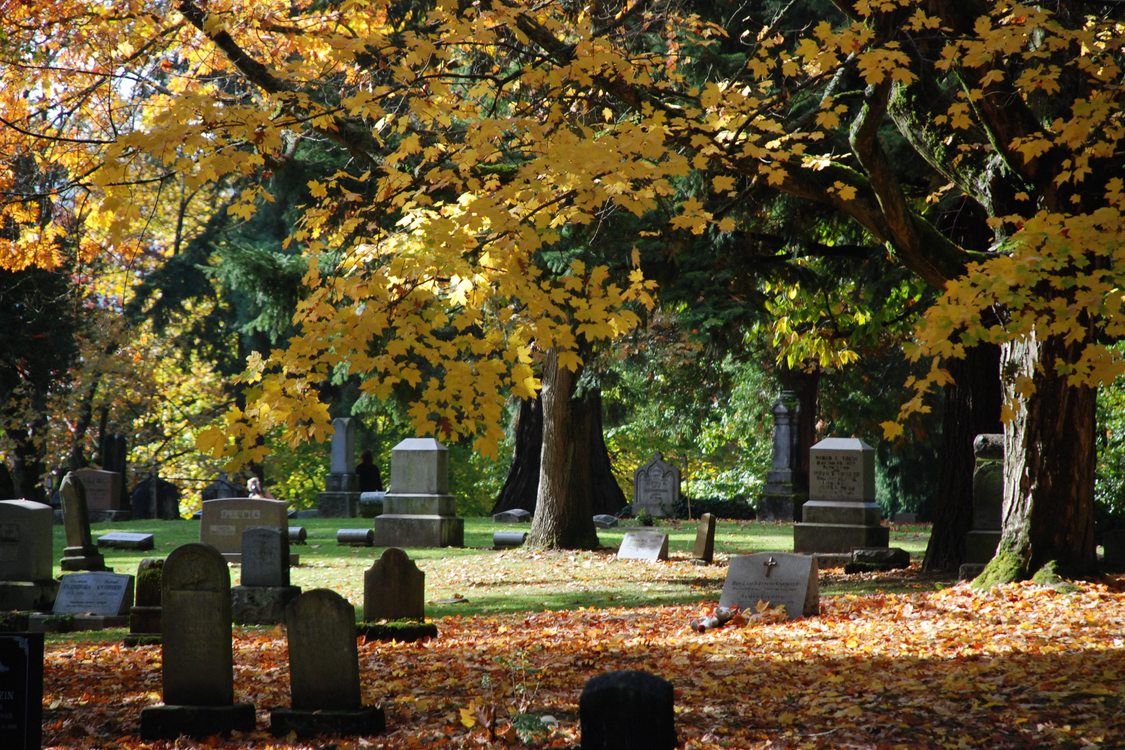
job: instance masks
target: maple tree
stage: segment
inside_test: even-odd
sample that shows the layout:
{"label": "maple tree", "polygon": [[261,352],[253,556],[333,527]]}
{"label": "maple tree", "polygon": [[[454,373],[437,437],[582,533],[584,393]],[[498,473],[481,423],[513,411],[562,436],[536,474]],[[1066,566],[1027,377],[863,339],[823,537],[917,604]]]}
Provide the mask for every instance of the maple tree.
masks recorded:
{"label": "maple tree", "polygon": [[[737,222],[713,209],[761,185],[819,205],[857,223],[899,263],[945,293],[918,332],[919,355],[935,358],[904,413],[928,409],[921,395],[949,380],[950,363],[983,341],[1002,346],[1008,422],[1004,536],[989,579],[1025,576],[1053,558],[1077,573],[1093,568],[1094,389],[1121,372],[1121,358],[1107,343],[1122,337],[1122,117],[1117,89],[1124,36],[1115,6],[1063,1],[1051,8],[1008,2],[843,1],[811,28],[786,32],[783,19],[736,34],[682,9],[647,2],[438,4],[245,2],[230,0],[105,4],[69,0],[10,6],[3,40],[2,149],[52,175],[50,190],[29,190],[9,167],[0,177],[5,227],[0,254],[6,267],[61,263],[59,238],[81,225],[74,254],[138,253],[168,183],[233,190],[228,212],[246,218],[270,198],[266,175],[291,156],[294,140],[323,139],[344,156],[335,174],[309,181],[311,200],[290,239],[309,259],[296,334],[285,350],[251,355],[245,379],[256,397],[200,442],[216,451],[238,436],[244,461],[262,459],[261,432],[281,428],[292,442],[326,437],[328,412],[316,385],[331,376],[362,375],[364,391],[382,397],[402,383],[415,390],[414,420],[449,438],[474,438],[485,452],[499,440],[503,394],[567,398],[586,346],[599,346],[635,326],[653,290],[638,269],[622,280],[576,257],[562,274],[543,267],[542,255],[560,244],[564,228],[595,227],[626,211],[678,233],[732,232]],[[544,461],[567,465],[566,411],[545,414]],[[884,135],[894,128],[924,170],[904,176],[889,156]],[[705,176],[710,194],[677,199],[677,184],[695,172]]]}

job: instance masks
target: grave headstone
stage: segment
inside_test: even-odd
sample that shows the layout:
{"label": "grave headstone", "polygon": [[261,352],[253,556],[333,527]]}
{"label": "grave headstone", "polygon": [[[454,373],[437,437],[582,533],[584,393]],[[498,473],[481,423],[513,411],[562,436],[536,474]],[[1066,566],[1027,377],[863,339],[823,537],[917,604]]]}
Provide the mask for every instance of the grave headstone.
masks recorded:
{"label": "grave headstone", "polygon": [[85,614],[109,618],[124,617],[133,600],[134,577],[130,575],[100,572],[74,573],[62,576],[58,593],[52,610],[52,614]]}
{"label": "grave headstone", "polygon": [[231,498],[240,498],[246,496],[246,488],[239,485],[231,481],[224,471],[221,475],[201,490],[201,500],[204,502],[211,500]]}
{"label": "grave headstone", "polygon": [[716,529],[716,518],[710,513],[704,513],[699,520],[693,552],[693,557],[697,560],[709,564],[713,561]]}
{"label": "grave headstone", "polygon": [[818,567],[815,556],[773,552],[764,552],[748,555],[734,556],[730,559],[728,572],[719,603],[721,607],[736,606],[740,608],[753,611],[759,601],[767,602],[772,608],[784,604],[788,618],[794,619],[804,616],[815,616],[819,611]]}
{"label": "grave headstone", "polygon": [[338,545],[359,546],[364,546],[369,547],[374,545],[374,529],[370,528],[345,528],[337,531],[336,538]]}
{"label": "grave headstone", "polygon": [[654,517],[666,517],[673,514],[680,500],[680,473],[678,468],[665,462],[658,451],[649,462],[636,470],[634,476],[634,513],[639,514],[645,512]]}
{"label": "grave headstone", "polygon": [[317,509],[322,517],[356,517],[360,495],[359,477],[356,472],[355,451],[356,421],[350,418],[335,418],[333,422],[334,433],[331,444],[330,472],[325,479],[326,491],[318,494]]}
{"label": "grave headstone", "polygon": [[136,574],[134,604],[129,613],[129,632],[123,639],[126,646],[149,645],[159,643],[162,630],[162,595],[161,590],[162,572],[164,560],[160,558],[143,558],[139,564]]}
{"label": "grave headstone", "polygon": [[61,568],[65,571],[97,571],[108,570],[102,556],[92,541],[84,487],[73,471],[63,477],[60,489],[60,493],[67,544],[61,560]]}
{"label": "grave headstone", "polygon": [[138,532],[109,532],[97,537],[97,546],[116,549],[122,549],[146,551],[154,549],[154,534]]}
{"label": "grave headstone", "polygon": [[130,496],[130,503],[133,519],[176,519],[180,518],[179,503],[181,495],[179,488],[173,483],[154,476],[150,476],[134,486]]}
{"label": "grave headstone", "polygon": [[42,742],[43,633],[0,633],[0,747],[12,750],[39,750]]}
{"label": "grave headstone", "polygon": [[0,611],[25,610],[46,610],[50,608],[58,588],[58,582],[53,579],[53,525],[54,513],[50,506],[26,500],[0,500]]}
{"label": "grave headstone", "polygon": [[773,405],[772,412],[774,421],[772,467],[767,473],[762,495],[759,500],[757,516],[761,520],[792,522],[800,519],[800,509],[805,499],[804,482],[798,467],[799,449],[799,423],[800,405],[796,393],[783,389]]}
{"label": "grave headstone", "polygon": [[972,528],[965,536],[965,560],[959,573],[961,578],[974,578],[993,557],[999,543],[1002,529],[1004,452],[1003,434],[990,434],[978,434],[974,440],[974,470],[972,488],[972,501],[973,509]]}
{"label": "grave headstone", "polygon": [[532,514],[526,510],[522,509],[510,509],[494,514],[492,518],[494,522],[503,523],[522,523],[531,522]]}
{"label": "grave headstone", "polygon": [[596,528],[613,528],[619,526],[619,520],[616,516],[608,514],[598,514],[593,517],[593,521]]}
{"label": "grave headstone", "polygon": [[305,544],[307,540],[307,531],[305,527],[299,526],[290,526],[288,529],[288,536],[290,544]]}
{"label": "grave headstone", "polygon": [[794,552],[811,554],[848,555],[856,548],[888,547],[889,529],[881,524],[881,512],[875,501],[874,448],[857,438],[825,438],[810,449],[809,499],[802,507],[802,522],[794,524]]}
{"label": "grave headstone", "polygon": [[623,670],[598,675],[587,682],[580,696],[580,725],[582,750],[673,750],[678,744],[674,723],[674,689],[670,682],[650,673],[632,670]]}
{"label": "grave headstone", "polygon": [[[249,528],[259,527],[276,529],[288,535],[288,505],[282,501],[257,498],[225,498],[206,501],[202,504],[200,541],[217,549],[230,562],[240,562],[241,556],[242,534]],[[297,564],[291,558],[289,564]]]}
{"label": "grave headstone", "polygon": [[425,575],[402,549],[392,547],[385,550],[380,558],[364,574],[363,621],[410,619],[424,620],[424,595]]}
{"label": "grave headstone", "polygon": [[232,588],[232,617],[236,624],[276,624],[283,621],[287,604],[300,595],[300,588],[290,585],[288,537],[287,532],[274,528],[253,527],[245,530],[242,537],[240,585]]}
{"label": "grave headstone", "polygon": [[381,733],[386,727],[382,708],[363,708],[360,690],[355,608],[336,592],[326,589],[315,589],[298,596],[287,607],[285,619],[288,643],[292,708],[271,710],[271,732],[278,737],[294,733],[299,737],[322,735],[368,735]]}
{"label": "grave headstone", "polygon": [[162,571],[162,634],[163,652],[162,669],[164,705],[147,707],[141,711],[141,739],[174,739],[182,734],[197,738],[239,731],[249,732],[255,729],[255,707],[248,703],[234,703],[230,576],[227,562],[217,550],[205,544],[192,543],[177,548],[169,554]]}
{"label": "grave headstone", "polygon": [[850,560],[844,567],[844,573],[856,573],[876,571],[884,571],[910,567],[910,553],[901,548],[889,548],[858,549],[852,551]]}
{"label": "grave headstone", "polygon": [[625,533],[617,554],[617,558],[623,560],[639,560],[652,562],[668,559],[668,534],[656,531],[642,531],[638,530]]}
{"label": "grave headstone", "polygon": [[123,501],[123,475],[117,472],[88,468],[82,468],[71,472],[81,482],[85,492],[88,512],[99,515],[102,520],[115,520],[122,516],[126,517],[130,516]]}
{"label": "grave headstone", "polygon": [[464,547],[464,519],[455,515],[455,498],[449,494],[448,473],[448,449],[435,440],[430,438],[412,438],[401,441],[392,451],[391,490],[385,495],[383,513],[374,519],[375,547]]}

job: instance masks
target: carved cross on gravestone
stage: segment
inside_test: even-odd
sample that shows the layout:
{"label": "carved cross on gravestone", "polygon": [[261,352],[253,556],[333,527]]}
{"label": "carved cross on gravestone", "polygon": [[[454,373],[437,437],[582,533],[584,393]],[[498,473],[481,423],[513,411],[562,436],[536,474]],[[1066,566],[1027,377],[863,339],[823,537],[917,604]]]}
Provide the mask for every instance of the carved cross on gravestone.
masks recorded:
{"label": "carved cross on gravestone", "polygon": [[775,557],[771,556],[762,564],[765,568],[765,574],[766,578],[769,578],[772,572],[773,567],[777,566],[778,562],[773,558]]}

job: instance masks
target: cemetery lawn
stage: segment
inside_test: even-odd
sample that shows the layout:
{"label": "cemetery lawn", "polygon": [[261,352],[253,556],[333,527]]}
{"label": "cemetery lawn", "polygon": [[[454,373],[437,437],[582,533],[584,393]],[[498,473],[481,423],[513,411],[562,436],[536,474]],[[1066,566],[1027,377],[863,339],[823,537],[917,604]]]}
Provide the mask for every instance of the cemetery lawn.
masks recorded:
{"label": "cemetery lawn", "polygon": [[[641,669],[663,676],[676,686],[676,726],[683,748],[1108,748],[1125,746],[1125,578],[1079,583],[1071,593],[1024,583],[980,593],[963,584],[920,576],[916,565],[906,572],[852,575],[822,570],[820,616],[785,622],[772,612],[752,613],[746,622],[698,634],[688,624],[717,602],[730,554],[792,549],[791,526],[720,521],[715,565],[701,566],[690,561],[695,524],[670,524],[671,561],[653,564],[615,561],[611,549],[595,552],[489,551],[492,531],[524,528],[467,518],[465,550],[410,550],[426,577],[427,616],[438,626],[438,638],[418,643],[361,642],[359,649],[363,703],[385,707],[388,732],[379,736],[310,741],[268,735],[269,709],[290,705],[286,648],[283,629],[234,627],[235,699],[256,704],[258,732],[207,741],[143,742],[139,739],[139,711],[161,702],[160,647],[121,647],[122,631],[49,635],[46,650],[43,746],[70,749],[112,747],[147,748],[448,748],[489,747],[576,748],[579,742],[577,704],[583,684],[593,676],[613,669]],[[361,607],[363,574],[380,550],[336,546],[335,528],[369,525],[368,519],[293,519],[308,530],[308,544],[294,546],[302,561],[292,572],[293,583],[306,589],[329,586]],[[158,548],[144,553],[102,549],[109,566],[132,573],[141,557],[166,555],[175,545],[198,539],[196,521],[96,524],[93,537],[110,530],[153,531]],[[920,557],[926,542],[925,526],[892,530],[891,543]],[[603,529],[602,544],[615,549],[623,532]]]}

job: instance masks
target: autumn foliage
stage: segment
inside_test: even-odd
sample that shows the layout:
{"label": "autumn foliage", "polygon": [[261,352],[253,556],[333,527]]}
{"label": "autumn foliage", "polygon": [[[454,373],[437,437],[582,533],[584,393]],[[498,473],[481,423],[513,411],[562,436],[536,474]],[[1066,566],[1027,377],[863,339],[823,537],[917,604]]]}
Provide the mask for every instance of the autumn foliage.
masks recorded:
{"label": "autumn foliage", "polygon": [[[684,748],[1109,748],[1125,742],[1125,641],[1125,594],[1121,588],[1087,582],[1070,594],[1024,582],[979,593],[962,584],[945,590],[907,594],[824,597],[819,616],[786,622],[765,616],[698,634],[688,624],[702,612],[694,605],[443,618],[438,639],[419,643],[368,643],[359,645],[364,703],[384,705],[387,715],[386,735],[330,740],[338,748],[574,747],[578,744],[577,699],[586,679],[609,669],[645,669],[669,679],[676,688],[676,727]],[[139,710],[160,701],[160,647],[124,648],[118,645],[57,642],[47,648],[45,748],[315,748],[327,744],[272,737],[264,731],[223,740],[142,743],[138,738]],[[268,708],[289,704],[284,633],[237,630],[235,641],[235,697],[257,705],[259,728],[267,726]],[[534,724],[519,717],[529,715],[554,717]]]}

